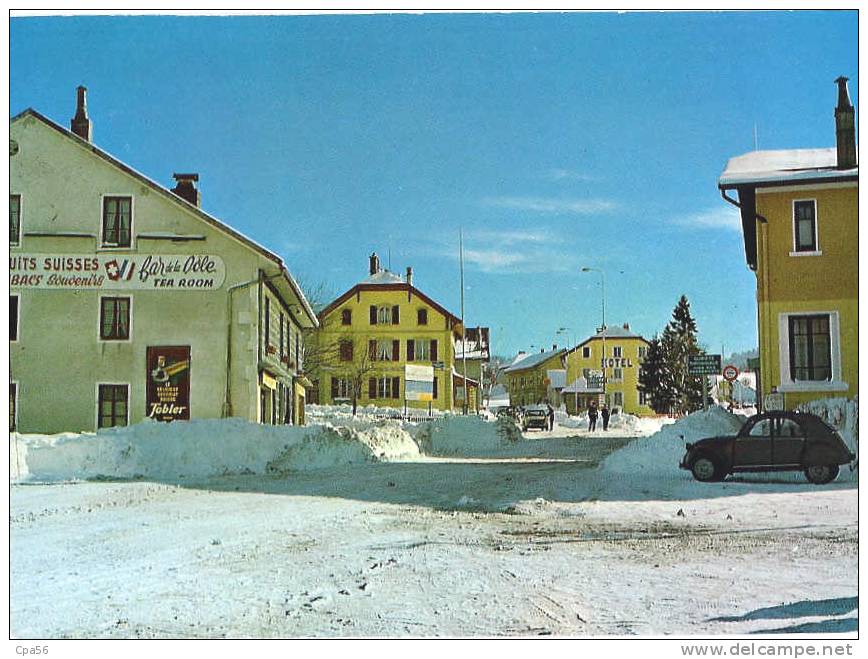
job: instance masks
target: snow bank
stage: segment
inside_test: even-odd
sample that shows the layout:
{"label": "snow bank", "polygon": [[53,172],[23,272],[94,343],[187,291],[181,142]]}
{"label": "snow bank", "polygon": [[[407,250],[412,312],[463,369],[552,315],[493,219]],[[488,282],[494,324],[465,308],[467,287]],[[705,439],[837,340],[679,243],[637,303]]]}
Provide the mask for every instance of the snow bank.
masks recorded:
{"label": "snow bank", "polygon": [[301,427],[260,425],[237,419],[180,421],[168,424],[149,422],[91,433],[51,435],[12,435],[10,445],[10,477],[16,481],[56,481],[101,478],[149,478],[160,479],[199,478],[231,474],[310,469],[369,461],[391,460],[418,455],[418,448],[410,435],[394,422],[382,422],[362,430],[324,426]]}
{"label": "snow bank", "polygon": [[682,478],[686,473],[677,468],[685,452],[685,443],[712,436],[736,434],[743,424],[743,418],[728,412],[717,405],[705,410],[696,412],[664,427],[654,435],[638,439],[607,457],[598,469],[615,476],[629,476],[641,473],[643,478]]}
{"label": "snow bank", "polygon": [[420,427],[415,438],[424,452],[431,455],[477,457],[502,453],[512,443],[521,439],[521,433],[511,419],[499,419],[493,423],[476,416],[463,416],[453,415],[443,417]]}
{"label": "snow bank", "polygon": [[[674,422],[669,417],[639,417],[631,414],[619,412],[610,416],[609,427],[610,431],[618,430],[627,432],[629,434],[639,434],[650,435],[660,430],[663,425]],[[556,424],[562,427],[587,430],[588,426],[588,416],[586,411],[576,416],[570,416],[561,411],[555,411],[555,418]],[[602,419],[598,417],[597,424],[597,429],[602,429]]]}

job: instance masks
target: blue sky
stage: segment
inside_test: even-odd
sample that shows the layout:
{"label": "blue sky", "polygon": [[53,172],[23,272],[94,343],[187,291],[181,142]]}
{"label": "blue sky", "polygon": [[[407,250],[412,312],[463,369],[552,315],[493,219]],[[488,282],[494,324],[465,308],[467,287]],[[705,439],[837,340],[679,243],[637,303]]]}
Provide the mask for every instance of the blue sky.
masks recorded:
{"label": "blue sky", "polygon": [[493,349],[499,354],[582,340],[601,322],[599,275],[580,272],[583,266],[606,270],[608,324],[625,323],[648,337],[662,329],[681,293],[688,295],[703,343],[713,352],[750,349],[756,345],[754,275],[746,268],[737,215],[720,197],[715,184],[729,157],[753,150],[755,125],[760,149],[834,146],[835,77],[849,75],[851,96],[858,111],[856,11],[799,12],[466,14],[243,17],[13,17],[10,26],[10,114],[32,107],[67,127],[74,112],[75,86],[86,84],[96,144],[169,188],[173,171],[199,171],[203,208],[280,254],[300,280],[324,283],[337,295],[367,275],[367,256],[374,250],[398,273],[413,265],[416,285],[455,312],[459,310],[458,234],[464,228],[467,324],[491,326]]}

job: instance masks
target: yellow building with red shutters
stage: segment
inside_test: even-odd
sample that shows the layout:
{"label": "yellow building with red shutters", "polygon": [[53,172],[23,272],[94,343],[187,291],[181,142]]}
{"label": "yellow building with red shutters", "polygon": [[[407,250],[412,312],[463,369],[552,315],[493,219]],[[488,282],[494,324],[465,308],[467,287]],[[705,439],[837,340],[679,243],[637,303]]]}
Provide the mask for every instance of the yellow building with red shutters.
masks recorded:
{"label": "yellow building with red shutters", "polygon": [[[314,381],[315,400],[321,404],[351,404],[355,398],[359,406],[395,407],[449,411],[464,407],[464,384],[461,363],[456,357],[456,347],[462,339],[462,325],[460,319],[414,286],[412,268],[408,268],[405,278],[382,268],[376,254],[372,254],[369,261],[369,276],[329,304],[319,313],[320,326],[312,338],[321,357],[311,376]],[[407,400],[407,367],[433,367],[433,389],[429,400]],[[476,410],[478,381],[467,377],[468,409]]]}
{"label": "yellow building with red shutters", "polygon": [[[725,199],[740,208],[747,264],[756,276],[760,372],[757,392],[763,408],[782,407],[788,410],[813,399],[832,397],[855,397],[858,393],[858,171],[854,124],[855,114],[847,89],[847,78],[838,78],[838,102],[835,112],[837,145],[831,148],[752,152],[730,159],[717,185]],[[734,190],[738,199],[728,196]]]}
{"label": "yellow building with red shutters", "polygon": [[[644,393],[638,390],[639,372],[647,351],[648,341],[631,330],[628,323],[621,326],[607,326],[568,352],[565,357],[568,384],[562,391],[563,400],[569,414],[581,413],[593,402],[599,406],[604,402],[613,410],[619,410],[639,416],[654,415],[653,411],[647,403]],[[600,379],[605,374],[604,386]]]}

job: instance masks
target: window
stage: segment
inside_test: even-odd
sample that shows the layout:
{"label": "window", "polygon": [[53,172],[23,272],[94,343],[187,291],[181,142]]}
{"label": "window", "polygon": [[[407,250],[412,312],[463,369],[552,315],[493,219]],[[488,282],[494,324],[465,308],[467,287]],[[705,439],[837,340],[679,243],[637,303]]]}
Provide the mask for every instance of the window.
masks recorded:
{"label": "window", "polygon": [[331,396],[333,400],[344,399],[348,399],[352,398],[352,385],[349,378],[332,377],[331,382]]}
{"label": "window", "polygon": [[10,217],[10,246],[17,246],[20,241],[20,221],[21,199],[20,195],[10,195],[10,207],[9,211]]}
{"label": "window", "polygon": [[433,379],[433,390],[432,395],[434,400],[437,400],[438,396],[438,377],[435,375]]}
{"label": "window", "polygon": [[270,300],[267,296],[265,299],[264,318],[264,343],[267,349],[270,342]]}
{"label": "window", "polygon": [[346,326],[352,324],[352,311],[349,309],[344,309],[341,313],[341,324]]}
{"label": "window", "polygon": [[400,398],[400,377],[381,377],[379,378],[369,378],[368,397],[370,399],[381,398]]}
{"label": "window", "polygon": [[430,340],[420,340],[418,339],[414,341],[414,361],[431,361]]}
{"label": "window", "polygon": [[131,240],[132,197],[104,197],[103,201],[102,234],[102,242],[104,246],[121,247],[130,247]]}
{"label": "window", "polygon": [[617,407],[623,407],[623,393],[621,392],[614,392],[614,406]]}
{"label": "window", "polygon": [[400,359],[399,352],[399,341],[383,340],[377,340],[375,343],[374,359],[378,361],[397,361]]}
{"label": "window", "polygon": [[100,322],[100,340],[128,340],[130,336],[130,298],[124,297],[102,297],[101,301]]}
{"label": "window", "polygon": [[279,353],[281,360],[283,359],[286,354],[284,349],[285,345],[284,340],[284,316],[282,311],[279,316]]}
{"label": "window", "polygon": [[587,346],[582,348],[582,357],[585,358],[590,358],[591,354],[591,350],[589,346]]}
{"label": "window", "polygon": [[795,252],[814,252],[818,251],[816,217],[816,200],[793,201],[794,227],[794,246]]}
{"label": "window", "polygon": [[9,319],[10,323],[9,332],[10,341],[18,341],[19,307],[19,295],[10,295],[10,308]]}
{"label": "window", "polygon": [[778,436],[786,438],[802,438],[804,434],[801,428],[794,420],[786,418],[779,419]]}
{"label": "window", "polygon": [[789,356],[790,376],[793,381],[832,381],[830,324],[828,315],[806,315],[804,316],[789,316]]}
{"label": "window", "polygon": [[640,390],[639,393],[639,404],[642,405],[646,405],[646,394],[645,392]]}
{"label": "window", "polygon": [[613,369],[613,373],[612,380],[615,381],[622,381],[623,379],[623,369],[621,368],[615,368]]}
{"label": "window", "polygon": [[339,346],[339,355],[341,361],[353,361],[353,342],[350,340],[341,340]]}
{"label": "window", "polygon": [[398,304],[393,306],[371,306],[371,324],[399,324],[399,308]]}
{"label": "window", "polygon": [[417,309],[417,325],[428,325],[428,316],[427,309]]}
{"label": "window", "polygon": [[128,422],[128,385],[124,384],[119,385],[113,384],[99,384],[98,397],[98,428],[102,428],[118,426],[126,426]]}
{"label": "window", "polygon": [[622,347],[620,346],[614,346],[613,349],[613,357],[616,358],[621,358],[622,356]]}
{"label": "window", "polygon": [[756,422],[750,430],[748,434],[752,437],[771,437],[772,431],[772,420],[767,418],[766,419],[762,419]]}
{"label": "window", "polygon": [[647,355],[647,347],[641,345],[638,349],[638,356],[640,359],[644,359]]}

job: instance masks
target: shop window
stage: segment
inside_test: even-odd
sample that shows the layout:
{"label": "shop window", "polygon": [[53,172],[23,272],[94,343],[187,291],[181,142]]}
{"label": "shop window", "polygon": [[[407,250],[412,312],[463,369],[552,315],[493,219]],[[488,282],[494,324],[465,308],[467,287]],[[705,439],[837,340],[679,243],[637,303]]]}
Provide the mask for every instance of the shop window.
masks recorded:
{"label": "shop window", "polygon": [[21,196],[16,194],[14,195],[10,195],[10,206],[9,210],[10,220],[10,246],[17,246],[20,241],[20,229],[21,225],[20,221],[21,217]]}
{"label": "shop window", "polygon": [[131,299],[127,297],[102,297],[101,301],[100,320],[100,340],[128,340],[130,336],[130,323],[131,319],[130,306]]}
{"label": "shop window", "polygon": [[816,210],[816,200],[802,200],[793,202],[794,228],[794,246],[795,252],[818,252],[817,235]]}
{"label": "shop window", "polygon": [[428,309],[417,309],[417,325],[428,325]]}
{"label": "shop window", "polygon": [[348,326],[352,324],[352,311],[349,309],[344,309],[341,313],[341,321],[342,325]]}
{"label": "shop window", "polygon": [[129,384],[100,384],[98,390],[98,427],[103,428],[119,426],[126,426],[128,422],[128,408]]}
{"label": "shop window", "polygon": [[830,322],[829,315],[818,315],[789,316],[788,320],[789,334],[789,355],[790,375],[793,381],[828,381],[832,380]]}
{"label": "shop window", "polygon": [[9,333],[10,341],[18,341],[19,311],[19,295],[10,295],[10,305],[9,322],[10,320]]}
{"label": "shop window", "polygon": [[117,247],[129,247],[131,243],[132,197],[107,196],[103,198],[102,221],[102,246]]}

